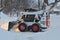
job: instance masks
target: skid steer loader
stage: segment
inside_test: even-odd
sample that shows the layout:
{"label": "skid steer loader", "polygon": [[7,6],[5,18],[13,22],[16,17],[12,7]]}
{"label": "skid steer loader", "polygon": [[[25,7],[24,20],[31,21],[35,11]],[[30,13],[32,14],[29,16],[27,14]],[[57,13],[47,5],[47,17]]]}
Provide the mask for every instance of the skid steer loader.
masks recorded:
{"label": "skid steer loader", "polygon": [[[19,31],[24,32],[26,31],[38,32],[39,30],[41,33],[43,31],[49,27],[49,24],[50,24],[50,14],[46,12],[43,12],[43,10],[40,11],[37,11],[37,12],[20,12],[20,14],[22,14],[22,15],[20,15],[19,19],[16,21],[9,22],[9,27],[8,27],[8,31],[10,31],[12,28],[18,28]],[[17,25],[18,24],[18,25]],[[17,26],[16,25],[17,25]]]}

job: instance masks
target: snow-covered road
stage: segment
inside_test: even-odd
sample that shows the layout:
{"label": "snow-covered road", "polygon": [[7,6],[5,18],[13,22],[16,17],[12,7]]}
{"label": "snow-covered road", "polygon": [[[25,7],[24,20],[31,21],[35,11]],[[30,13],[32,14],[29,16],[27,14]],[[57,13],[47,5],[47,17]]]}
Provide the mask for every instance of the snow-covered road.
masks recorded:
{"label": "snow-covered road", "polygon": [[51,17],[50,21],[51,21],[49,29],[47,31],[43,32],[34,33],[30,32],[18,32],[20,33],[10,32],[9,30],[9,32],[5,30],[1,29],[0,30],[0,40],[60,40],[60,15],[56,15],[55,14],[51,15],[50,19]]}

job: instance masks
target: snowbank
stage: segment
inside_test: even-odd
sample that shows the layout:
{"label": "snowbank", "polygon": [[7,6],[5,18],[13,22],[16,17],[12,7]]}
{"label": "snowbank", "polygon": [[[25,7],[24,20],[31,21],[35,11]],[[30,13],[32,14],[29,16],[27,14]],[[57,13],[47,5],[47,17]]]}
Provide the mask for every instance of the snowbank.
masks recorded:
{"label": "snowbank", "polygon": [[[7,15],[2,12],[0,12],[0,25],[7,22],[11,21],[15,21],[19,18],[17,17],[11,17]],[[2,21],[3,21],[3,22],[2,23]]]}

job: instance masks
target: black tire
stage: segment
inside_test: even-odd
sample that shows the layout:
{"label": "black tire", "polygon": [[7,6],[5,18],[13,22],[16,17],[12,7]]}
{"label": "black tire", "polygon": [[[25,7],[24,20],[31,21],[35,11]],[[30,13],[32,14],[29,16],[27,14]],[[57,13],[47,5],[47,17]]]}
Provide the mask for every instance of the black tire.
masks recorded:
{"label": "black tire", "polygon": [[39,30],[39,25],[37,24],[33,24],[31,28],[32,32],[38,32]]}
{"label": "black tire", "polygon": [[26,30],[27,25],[25,23],[21,23],[18,27],[18,28],[21,32],[25,32]]}

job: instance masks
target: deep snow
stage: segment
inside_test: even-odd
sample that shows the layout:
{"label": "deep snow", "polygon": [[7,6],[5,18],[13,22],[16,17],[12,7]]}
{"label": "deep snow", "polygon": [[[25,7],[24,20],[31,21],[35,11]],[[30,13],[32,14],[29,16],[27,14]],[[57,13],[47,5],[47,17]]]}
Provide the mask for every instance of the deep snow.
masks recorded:
{"label": "deep snow", "polygon": [[[31,32],[21,32],[17,33],[8,31],[1,29],[0,30],[0,40],[60,40],[60,15],[51,14],[50,17],[50,26],[47,31],[43,32],[39,32],[35,33]],[[0,15],[0,16],[3,20],[0,19],[0,26],[2,22],[3,25],[3,23],[11,20],[12,20],[12,18],[4,14],[2,15]],[[14,19],[16,20],[15,17]],[[7,20],[5,21],[4,20],[5,20]]]}
{"label": "deep snow", "polygon": [[[5,14],[2,12],[0,12],[0,25],[2,25],[4,23],[11,21],[15,21],[19,18],[15,16],[11,17],[10,16]],[[2,21],[3,21],[3,22],[2,23]]]}

